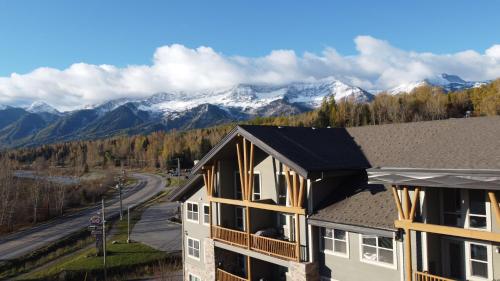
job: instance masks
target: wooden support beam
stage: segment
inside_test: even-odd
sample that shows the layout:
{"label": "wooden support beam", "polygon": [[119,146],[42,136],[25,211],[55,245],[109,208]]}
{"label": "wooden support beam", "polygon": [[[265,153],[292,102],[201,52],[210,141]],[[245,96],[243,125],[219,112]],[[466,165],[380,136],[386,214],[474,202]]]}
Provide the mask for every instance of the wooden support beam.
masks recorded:
{"label": "wooden support beam", "polygon": [[250,281],[252,280],[252,276],[251,263],[251,257],[247,255],[247,280]]}
{"label": "wooden support beam", "polygon": [[408,188],[406,185],[404,188],[403,186],[403,210],[405,219],[408,219],[409,217],[410,204],[410,200]]}
{"label": "wooden support beam", "polygon": [[291,183],[289,167],[285,166],[285,176],[287,184],[287,188],[289,201],[289,205],[292,206],[293,206],[293,196]]}
{"label": "wooden support beam", "polygon": [[392,191],[395,202],[399,215],[401,219],[406,219],[404,215],[404,213],[402,208],[401,203],[397,190],[395,186],[393,186],[392,189]]}
{"label": "wooden support beam", "polygon": [[249,162],[250,160],[249,167],[249,197],[248,195],[249,199],[247,200],[252,200],[253,196],[253,192],[254,192],[253,188],[254,182],[254,144],[252,143],[250,143],[250,151]]}
{"label": "wooden support beam", "polygon": [[498,227],[499,225],[500,227],[500,209],[499,204],[494,191],[488,191],[488,193],[489,199],[494,211]]}
{"label": "wooden support beam", "polygon": [[203,169],[203,177],[204,183],[206,190],[208,196],[210,196],[208,189],[208,182],[207,175]]}
{"label": "wooden support beam", "polygon": [[239,169],[240,181],[240,185],[242,197],[243,200],[244,198],[244,185],[245,185],[243,168],[242,161],[242,159],[240,145],[238,142],[236,145],[237,151],[238,165]]}
{"label": "wooden support beam", "polygon": [[405,228],[405,235],[404,239],[405,249],[405,272],[406,276],[405,280],[407,281],[411,281],[412,279],[413,272],[412,271],[412,263],[411,242],[411,231],[409,228]]}
{"label": "wooden support beam", "polygon": [[250,209],[247,204],[245,211],[245,217],[246,215],[245,222],[245,226],[248,239],[247,248],[250,249],[250,215]]}
{"label": "wooden support beam", "polygon": [[216,164],[212,165],[211,170],[210,188],[210,196],[214,195],[213,194],[215,182],[215,165]]}
{"label": "wooden support beam", "polygon": [[297,195],[298,188],[298,184],[297,173],[294,173],[293,176],[293,206],[296,207],[298,206],[298,193]]}
{"label": "wooden support beam", "polygon": [[455,227],[446,226],[430,224],[416,222],[412,222],[409,220],[395,220],[395,228],[410,229],[416,231],[426,232],[431,233],[452,236],[469,239],[473,239],[500,243],[500,233],[496,233],[487,231],[474,230]]}
{"label": "wooden support beam", "polygon": [[416,208],[418,204],[419,200],[420,192],[420,188],[418,187],[416,187],[414,191],[414,198],[411,209],[410,214],[408,219],[412,221],[414,221],[415,217]]}
{"label": "wooden support beam", "polygon": [[247,142],[245,138],[243,138],[243,159],[244,165],[243,169],[244,175],[243,180],[244,178],[244,188],[245,192],[243,196],[244,198],[244,200],[248,200],[248,168],[247,149]]}
{"label": "wooden support beam", "polygon": [[264,210],[274,211],[286,213],[298,214],[305,215],[305,209],[303,208],[287,206],[277,205],[273,205],[264,203],[248,201],[239,200],[224,198],[212,197],[209,199],[213,202],[232,205],[239,206],[247,206],[251,208],[263,209]]}
{"label": "wooden support beam", "polygon": [[299,176],[300,183],[299,186],[299,193],[298,198],[297,207],[302,207],[304,199],[304,178],[301,176]]}

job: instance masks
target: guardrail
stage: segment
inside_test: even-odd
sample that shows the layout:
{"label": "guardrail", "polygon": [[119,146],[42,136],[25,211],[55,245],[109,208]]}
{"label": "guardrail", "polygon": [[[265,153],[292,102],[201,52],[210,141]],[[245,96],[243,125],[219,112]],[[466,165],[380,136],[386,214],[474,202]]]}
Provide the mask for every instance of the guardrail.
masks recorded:
{"label": "guardrail", "polygon": [[415,281],[455,281],[455,280],[438,276],[437,275],[433,275],[426,272],[415,272]]}
{"label": "guardrail", "polygon": [[248,245],[248,236],[246,232],[230,229],[217,226],[212,226],[212,237],[214,240],[218,240],[234,245],[243,247],[247,247]]}
{"label": "guardrail", "polygon": [[230,273],[218,268],[217,271],[216,276],[216,280],[219,281],[247,281],[247,279],[238,276]]}
{"label": "guardrail", "polygon": [[292,260],[297,260],[296,243],[294,242],[285,241],[251,234],[251,243],[250,247],[251,249],[262,253],[267,254],[285,259]]}

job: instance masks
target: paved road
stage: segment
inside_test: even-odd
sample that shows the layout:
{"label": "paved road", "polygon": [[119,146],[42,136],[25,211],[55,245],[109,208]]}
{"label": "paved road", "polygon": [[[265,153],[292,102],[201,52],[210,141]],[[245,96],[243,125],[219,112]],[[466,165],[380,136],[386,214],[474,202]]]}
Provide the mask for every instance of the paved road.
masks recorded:
{"label": "paved road", "polygon": [[[47,244],[88,226],[90,216],[96,213],[100,209],[100,205],[87,209],[78,213],[72,214],[35,227],[31,228],[0,238],[0,260],[5,260],[15,258],[23,255],[40,248]],[[155,175],[134,173],[132,176],[138,179],[138,183],[123,193],[123,207],[125,211],[128,205],[134,206],[148,200],[159,192],[163,190],[165,186],[165,180],[160,177]],[[119,203],[116,198],[108,202],[106,209],[106,218],[119,214]]]}
{"label": "paved road", "polygon": [[164,202],[157,205],[152,206],[145,210],[142,215],[140,221],[136,223],[132,231],[131,236],[131,240],[141,242],[161,251],[172,252],[177,252],[181,251],[181,225],[168,220],[175,215],[179,204],[175,202]]}

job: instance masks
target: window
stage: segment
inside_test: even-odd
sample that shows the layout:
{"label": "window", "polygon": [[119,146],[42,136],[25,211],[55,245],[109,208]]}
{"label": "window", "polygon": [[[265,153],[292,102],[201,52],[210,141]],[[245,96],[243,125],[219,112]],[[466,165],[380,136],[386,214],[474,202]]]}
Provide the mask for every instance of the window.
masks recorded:
{"label": "window", "polygon": [[198,211],[198,203],[186,202],[187,208],[187,219],[188,221],[199,222]]}
{"label": "window", "polygon": [[195,259],[199,260],[200,258],[200,242],[199,240],[188,237],[187,240],[187,248],[188,256]]}
{"label": "window", "polygon": [[463,218],[462,217],[462,200],[461,191],[458,189],[451,189],[445,188],[447,189],[443,189],[443,221],[444,225],[451,226],[456,226],[461,227]]}
{"label": "window", "polygon": [[235,210],[235,220],[236,228],[238,228],[240,230],[245,230],[245,223],[244,216],[245,216],[244,212],[244,208],[240,207],[236,207]]}
{"label": "window", "polygon": [[278,180],[278,204],[281,205],[287,205],[287,185],[285,175],[281,174],[278,174],[277,178]]}
{"label": "window", "polygon": [[486,195],[484,190],[469,190],[469,210],[468,217],[469,227],[471,228],[486,229],[487,227],[486,199]]}
{"label": "window", "polygon": [[203,206],[203,223],[206,224],[210,224],[210,209],[209,205],[205,204]]}
{"label": "window", "polygon": [[395,249],[394,245],[393,238],[371,235],[365,235],[361,234],[361,260],[370,263],[374,263],[391,267],[395,265]]}
{"label": "window", "polygon": [[348,257],[348,234],[346,231],[337,229],[322,228],[322,233],[323,249],[325,253],[338,255]]}
{"label": "window", "polygon": [[197,276],[190,273],[189,274],[189,281],[201,281],[200,277]]}
{"label": "window", "polygon": [[[253,200],[260,200],[261,198],[261,190],[260,177],[260,173],[256,171],[254,171],[253,190]],[[239,172],[235,172],[235,199],[240,200],[242,200],[241,185],[240,175]]]}
{"label": "window", "polygon": [[260,200],[261,198],[261,191],[260,178],[260,174],[254,173],[254,177],[253,184],[254,185],[253,190],[253,200]]}
{"label": "window", "polygon": [[492,276],[490,263],[491,257],[491,249],[488,245],[475,243],[466,242],[467,259],[467,279],[472,279],[477,280],[488,279],[489,281],[491,274]]}

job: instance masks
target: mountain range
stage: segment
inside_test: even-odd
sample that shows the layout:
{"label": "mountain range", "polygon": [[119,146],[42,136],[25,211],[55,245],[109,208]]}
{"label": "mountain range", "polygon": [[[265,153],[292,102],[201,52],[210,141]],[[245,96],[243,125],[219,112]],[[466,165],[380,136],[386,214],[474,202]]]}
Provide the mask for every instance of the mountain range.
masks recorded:
{"label": "mountain range", "polygon": [[[194,93],[180,92],[158,93],[146,98],[122,98],[68,112],[62,112],[43,102],[37,101],[27,107],[0,106],[0,148],[31,146],[49,143],[81,139],[91,139],[123,134],[137,134],[161,130],[201,128],[236,121],[246,120],[257,117],[298,114],[319,107],[324,98],[333,97],[337,100],[352,99],[358,102],[368,102],[375,98],[373,94],[358,87],[351,86],[330,77],[316,82],[306,83],[292,83],[280,86],[238,85],[228,89],[199,91]],[[481,86],[488,82],[468,82],[455,75],[443,74],[437,77],[402,85],[385,91],[390,94],[398,94],[411,91],[417,87],[427,85],[441,87],[447,92]]]}

